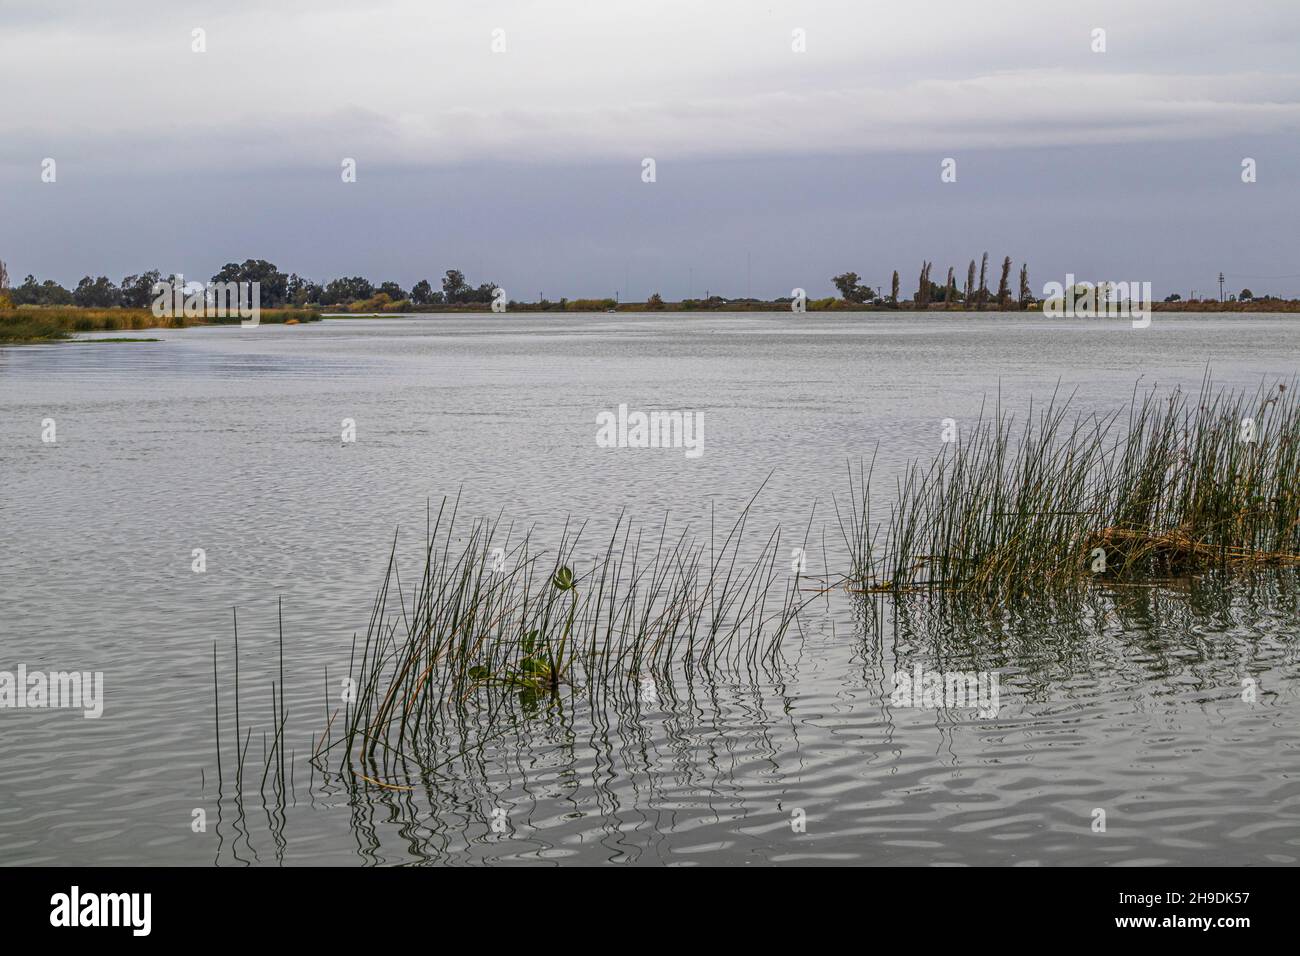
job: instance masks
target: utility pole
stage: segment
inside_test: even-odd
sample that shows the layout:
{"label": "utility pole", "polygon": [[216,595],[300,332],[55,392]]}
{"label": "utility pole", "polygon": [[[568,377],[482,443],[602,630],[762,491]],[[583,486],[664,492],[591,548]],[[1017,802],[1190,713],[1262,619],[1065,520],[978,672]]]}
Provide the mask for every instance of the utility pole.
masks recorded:
{"label": "utility pole", "polygon": [[1224,286],[1225,276],[1221,271],[1218,276],[1219,287],[1220,291],[1220,298],[1221,304],[1224,300]]}

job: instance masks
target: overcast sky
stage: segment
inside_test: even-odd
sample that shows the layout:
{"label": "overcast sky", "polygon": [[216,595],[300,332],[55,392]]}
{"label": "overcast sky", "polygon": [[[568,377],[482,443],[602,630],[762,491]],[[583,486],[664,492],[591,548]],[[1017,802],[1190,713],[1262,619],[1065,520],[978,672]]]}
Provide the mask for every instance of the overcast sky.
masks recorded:
{"label": "overcast sky", "polygon": [[[852,269],[877,286],[897,267],[909,292],[924,257],[938,280],[984,251],[1028,263],[1035,288],[1070,273],[1093,279],[1153,281],[1158,294],[1209,290],[1222,269],[1231,289],[1300,293],[1300,5],[1286,0],[1072,2],[955,0],[774,2],[727,0],[397,0],[393,2],[0,0],[0,254],[17,280],[29,272],[70,284],[86,273],[120,276],[153,268],[205,279],[225,262],[257,256],[320,281],[348,273],[408,284],[455,266],[520,298],[625,294],[788,295],[795,285],[828,295],[831,275]],[[940,182],[940,163],[956,159],[957,183]],[[1258,182],[1242,183],[1243,158],[1257,160]],[[356,159],[357,182],[342,182],[342,159]],[[57,161],[57,181],[41,182],[44,158]],[[657,182],[641,182],[644,158],[655,159]],[[205,30],[206,53],[192,52],[194,29]],[[1106,52],[1093,52],[1095,28],[1105,29]],[[805,31],[806,52],[794,51],[794,30]],[[493,52],[494,30],[503,30],[504,52]]]}

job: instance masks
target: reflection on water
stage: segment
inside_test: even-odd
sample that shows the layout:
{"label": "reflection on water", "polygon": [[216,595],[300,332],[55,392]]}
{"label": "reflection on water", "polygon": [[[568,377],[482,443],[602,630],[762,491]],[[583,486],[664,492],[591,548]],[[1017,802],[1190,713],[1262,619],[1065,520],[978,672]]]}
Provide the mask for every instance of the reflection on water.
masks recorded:
{"label": "reflection on water", "polygon": [[[504,862],[1025,864],[1082,863],[1295,863],[1300,854],[1300,775],[1296,774],[1297,576],[1287,572],[1228,580],[1216,577],[1065,594],[1047,603],[979,615],[919,600],[862,607],[840,596],[807,618],[804,637],[787,642],[782,661],[756,681],[654,680],[637,693],[552,708],[518,708],[487,728],[473,724],[445,730],[424,760],[436,770],[410,769],[394,790],[316,772],[280,803],[209,788],[204,798],[218,808],[213,861],[223,865],[337,860],[344,842],[363,864]],[[894,672],[920,668],[934,672],[996,673],[1001,692],[997,715],[982,719],[972,708],[891,704]],[[1105,833],[1092,829],[1098,808],[1105,810]]]}

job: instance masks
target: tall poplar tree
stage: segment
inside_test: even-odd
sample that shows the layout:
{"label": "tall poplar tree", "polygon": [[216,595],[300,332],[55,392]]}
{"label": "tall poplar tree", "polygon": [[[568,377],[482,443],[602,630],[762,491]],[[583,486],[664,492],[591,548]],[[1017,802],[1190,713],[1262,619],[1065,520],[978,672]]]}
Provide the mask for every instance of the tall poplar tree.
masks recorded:
{"label": "tall poplar tree", "polygon": [[1011,260],[1010,256],[1006,256],[1002,267],[998,293],[998,306],[1000,310],[1005,310],[1009,308],[1010,301],[1009,282],[1009,275],[1011,267]]}

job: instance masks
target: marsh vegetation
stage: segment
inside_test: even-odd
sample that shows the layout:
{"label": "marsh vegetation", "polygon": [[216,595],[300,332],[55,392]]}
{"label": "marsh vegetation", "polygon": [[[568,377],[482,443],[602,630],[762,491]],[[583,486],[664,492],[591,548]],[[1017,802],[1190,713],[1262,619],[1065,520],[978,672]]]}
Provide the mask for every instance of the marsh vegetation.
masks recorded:
{"label": "marsh vegetation", "polygon": [[[180,316],[159,318],[145,308],[20,307],[0,311],[0,344],[14,344],[52,342],[70,339],[76,334],[109,331],[138,331],[163,328],[181,328],[193,325],[236,324],[241,320],[238,316],[219,318],[190,319]],[[320,313],[309,309],[262,309],[259,322],[273,324],[317,321]]]}
{"label": "marsh vegetation", "polygon": [[[1091,607],[1097,593],[1212,577],[1229,590],[1235,578],[1300,564],[1300,416],[1293,387],[1277,385],[1247,393],[1217,390],[1207,378],[1198,392],[1136,392],[1127,408],[1106,415],[1072,414],[1069,399],[1056,395],[1021,423],[995,403],[928,462],[916,462],[897,478],[894,496],[873,507],[871,465],[851,469],[848,494],[833,509],[848,565],[834,577],[808,578],[788,560],[779,527],[750,540],[752,501],[727,525],[671,533],[667,522],[642,528],[621,515],[593,553],[584,548],[585,527],[569,524],[549,550],[500,518],[463,521],[456,501],[444,501],[428,515],[422,570],[414,580],[402,578],[395,542],[364,633],[356,636],[343,700],[329,703],[309,750],[312,771],[361,786],[401,791],[534,722],[563,724],[575,714],[626,713],[699,684],[753,686],[782,680],[785,640],[802,630],[821,598],[848,594],[867,632],[937,617],[953,633],[975,630],[1020,606]],[[275,719],[257,778],[279,795],[286,789],[283,666],[270,694]],[[251,729],[234,732],[240,780]],[[795,543],[808,546],[812,520]]]}

